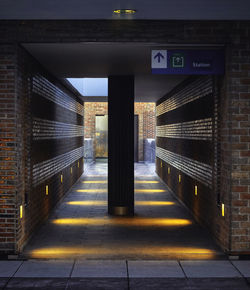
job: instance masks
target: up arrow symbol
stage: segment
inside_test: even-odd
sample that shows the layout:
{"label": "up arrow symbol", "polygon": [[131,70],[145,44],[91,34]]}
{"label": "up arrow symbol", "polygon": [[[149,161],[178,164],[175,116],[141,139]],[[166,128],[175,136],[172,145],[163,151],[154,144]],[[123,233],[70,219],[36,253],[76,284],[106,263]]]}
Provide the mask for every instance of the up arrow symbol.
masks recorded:
{"label": "up arrow symbol", "polygon": [[164,57],[159,51],[154,57],[154,59],[158,58],[158,63],[162,62],[161,61],[161,58],[164,59]]}

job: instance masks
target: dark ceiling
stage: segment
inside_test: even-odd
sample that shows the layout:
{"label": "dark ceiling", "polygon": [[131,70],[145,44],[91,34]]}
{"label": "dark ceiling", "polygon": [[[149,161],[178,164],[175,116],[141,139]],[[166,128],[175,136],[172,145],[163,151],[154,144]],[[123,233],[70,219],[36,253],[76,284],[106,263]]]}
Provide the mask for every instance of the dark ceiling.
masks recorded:
{"label": "dark ceiling", "polygon": [[[108,43],[87,43],[47,44],[22,44],[45,68],[58,78],[102,77],[107,77],[111,75],[135,75],[135,97],[136,101],[156,101],[179,83],[187,77],[184,75],[152,75],[151,70],[151,50],[155,48],[159,49],[164,47],[150,44]],[[90,98],[86,98],[88,101]]]}

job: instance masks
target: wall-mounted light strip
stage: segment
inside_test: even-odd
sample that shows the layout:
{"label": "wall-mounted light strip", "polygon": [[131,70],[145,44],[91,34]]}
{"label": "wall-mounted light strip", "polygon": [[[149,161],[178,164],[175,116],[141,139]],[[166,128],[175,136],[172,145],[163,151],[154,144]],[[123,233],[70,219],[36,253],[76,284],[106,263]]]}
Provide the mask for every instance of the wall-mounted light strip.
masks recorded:
{"label": "wall-mounted light strip", "polygon": [[181,175],[179,173],[179,183],[181,183]]}
{"label": "wall-mounted light strip", "polygon": [[24,206],[20,205],[20,219],[24,218],[23,217],[23,207]]}
{"label": "wall-mounted light strip", "polygon": [[224,218],[225,214],[225,204],[223,202],[221,206],[222,215]]}
{"label": "wall-mounted light strip", "polygon": [[195,196],[199,195],[198,194],[198,187],[199,186],[195,185]]}
{"label": "wall-mounted light strip", "polygon": [[49,193],[49,187],[50,186],[46,185],[46,190],[45,191],[47,196]]}
{"label": "wall-mounted light strip", "polygon": [[171,172],[171,170],[169,166],[168,168],[168,174],[172,173]]}
{"label": "wall-mounted light strip", "polygon": [[160,163],[160,167],[162,168],[162,160]]}
{"label": "wall-mounted light strip", "polygon": [[61,173],[61,177],[60,180],[61,178],[61,183],[63,183],[63,175]]}
{"label": "wall-mounted light strip", "polygon": [[70,171],[72,175],[73,171],[72,167],[71,166]]}
{"label": "wall-mounted light strip", "polygon": [[80,164],[78,160],[78,169],[80,166]]}

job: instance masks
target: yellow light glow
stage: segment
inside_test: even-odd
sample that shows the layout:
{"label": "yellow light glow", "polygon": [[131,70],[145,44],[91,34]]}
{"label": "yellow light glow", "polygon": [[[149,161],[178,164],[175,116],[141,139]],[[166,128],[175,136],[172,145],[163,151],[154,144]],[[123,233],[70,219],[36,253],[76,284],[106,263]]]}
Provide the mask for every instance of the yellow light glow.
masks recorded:
{"label": "yellow light glow", "polygon": [[61,183],[63,183],[63,175],[61,175]]}
{"label": "yellow light glow", "polygon": [[119,15],[123,14],[130,15],[135,14],[136,12],[136,10],[132,9],[117,9],[112,11],[114,12],[112,13]]}
{"label": "yellow light glow", "polygon": [[172,205],[176,204],[174,202],[164,201],[137,201],[136,200],[135,205],[144,206],[165,206]]}
{"label": "yellow light glow", "polygon": [[76,225],[74,226],[83,225],[90,225],[95,226],[110,225],[130,227],[147,227],[145,226],[154,227],[166,227],[187,226],[192,224],[192,221],[188,219],[183,219],[161,218],[147,218],[135,217],[129,218],[131,217],[126,217],[118,218],[120,217],[117,217],[113,218],[74,218],[56,219],[52,221],[53,224],[62,225]]}
{"label": "yellow light glow", "polygon": [[84,181],[81,183],[90,184],[105,184],[108,182],[105,180],[97,180],[95,181]]}
{"label": "yellow light glow", "polygon": [[80,189],[75,191],[79,192],[92,193],[107,192],[107,190],[105,189]]}
{"label": "yellow light glow", "polygon": [[104,247],[85,247],[81,246],[67,247],[52,247],[36,249],[31,251],[30,254],[32,258],[66,258],[70,258],[74,259],[80,256],[87,257],[100,257],[101,255],[113,257],[116,255],[128,256],[132,257],[134,256],[138,256],[138,252],[144,258],[154,258],[156,257],[160,259],[172,258],[197,259],[213,259],[216,253],[212,250],[204,248],[187,247],[159,246],[146,245],[144,246],[133,246],[121,245],[120,242],[118,246],[110,245],[109,244]]}
{"label": "yellow light glow", "polygon": [[100,206],[107,205],[107,203],[108,202],[104,201],[89,200],[85,201],[75,201],[67,202],[67,204],[72,205],[80,205],[89,206],[87,205],[96,206]]}
{"label": "yellow light glow", "polygon": [[46,185],[46,195],[50,194],[49,193],[49,187],[50,186]]}
{"label": "yellow light glow", "polygon": [[162,160],[160,164],[160,165],[162,169]]}
{"label": "yellow light glow", "polygon": [[168,174],[172,173],[171,172],[171,170],[169,166],[168,168]]}
{"label": "yellow light glow", "polygon": [[70,171],[72,175],[73,171],[72,167],[71,166]]}
{"label": "yellow light glow", "polygon": [[159,192],[157,193],[162,192],[166,192],[166,190],[160,189],[135,189],[135,192],[138,193],[154,193]]}
{"label": "yellow light glow", "polygon": [[140,184],[157,184],[160,182],[158,181],[142,181],[136,180],[135,183]]}
{"label": "yellow light glow", "polygon": [[80,166],[80,164],[78,160],[78,169]]}
{"label": "yellow light glow", "polygon": [[[176,204],[174,202],[164,201],[137,201],[136,200],[135,205],[140,206],[167,206]],[[73,201],[67,202],[67,204],[72,205],[77,205],[90,206],[88,205],[95,206],[100,206],[107,205],[107,203],[108,202],[104,201],[88,200],[86,201]]]}
{"label": "yellow light glow", "polygon": [[181,175],[179,175],[179,183],[181,183]]}
{"label": "yellow light glow", "polygon": [[223,218],[225,215],[225,207],[224,203],[222,203],[222,208],[221,206],[222,213]]}
{"label": "yellow light glow", "polygon": [[[92,184],[107,184],[107,180],[97,180],[93,181],[84,181],[81,183]],[[143,181],[145,180],[141,181],[137,180],[134,182],[137,184],[157,184],[160,182],[158,181]]]}
{"label": "yellow light glow", "polygon": [[24,218],[23,217],[23,207],[24,206],[20,205],[20,219]]}
{"label": "yellow light glow", "polygon": [[198,193],[198,186],[196,184],[195,189],[195,194],[197,197]]}

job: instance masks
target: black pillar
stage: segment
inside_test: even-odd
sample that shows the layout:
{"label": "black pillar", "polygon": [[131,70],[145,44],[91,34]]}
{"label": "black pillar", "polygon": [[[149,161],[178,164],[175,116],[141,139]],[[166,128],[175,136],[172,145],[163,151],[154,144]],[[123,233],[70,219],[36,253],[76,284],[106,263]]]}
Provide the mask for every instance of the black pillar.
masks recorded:
{"label": "black pillar", "polygon": [[112,215],[134,215],[134,76],[110,76],[108,80],[108,213]]}

